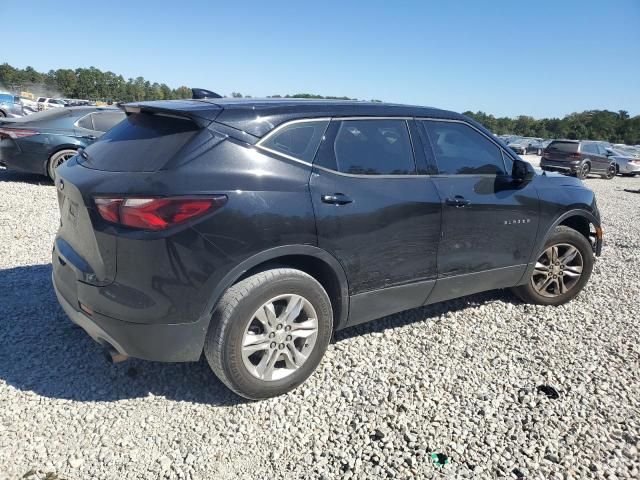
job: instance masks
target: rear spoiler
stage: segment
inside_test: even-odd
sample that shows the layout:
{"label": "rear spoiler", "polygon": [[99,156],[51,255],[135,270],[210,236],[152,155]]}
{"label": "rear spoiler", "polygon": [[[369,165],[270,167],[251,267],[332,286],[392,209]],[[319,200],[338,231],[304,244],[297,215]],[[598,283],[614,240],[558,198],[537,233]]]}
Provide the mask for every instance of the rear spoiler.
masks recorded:
{"label": "rear spoiler", "polygon": [[191,89],[192,93],[192,99],[198,99],[219,98],[223,98],[222,96],[214,92],[205,89],[197,88],[193,88]]}
{"label": "rear spoiler", "polygon": [[145,113],[173,117],[186,118],[194,122],[201,128],[205,127],[211,123],[219,114],[222,110],[221,106],[208,102],[196,102],[191,99],[187,100],[154,101],[137,103],[128,103],[119,106],[127,114]]}

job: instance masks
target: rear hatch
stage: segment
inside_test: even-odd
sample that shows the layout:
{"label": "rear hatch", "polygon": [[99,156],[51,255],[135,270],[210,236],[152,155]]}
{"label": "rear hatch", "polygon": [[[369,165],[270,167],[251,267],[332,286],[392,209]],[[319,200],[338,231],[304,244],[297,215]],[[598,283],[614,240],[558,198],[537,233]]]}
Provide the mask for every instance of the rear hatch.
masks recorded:
{"label": "rear hatch", "polygon": [[[54,258],[54,270],[61,293],[68,299],[74,297],[75,279],[89,284],[103,286],[112,283],[116,277],[117,239],[116,232],[100,218],[94,203],[94,195],[131,194],[127,187],[150,184],[150,174],[166,167],[169,162],[185,150],[194,150],[193,144],[202,145],[196,140],[202,137],[213,138],[205,127],[211,121],[198,114],[178,109],[170,111],[166,104],[172,102],[150,102],[163,104],[161,109],[145,104],[130,107],[126,118],[80,154],[58,168],[58,178],[56,182],[61,221],[55,245],[58,259]],[[209,103],[209,115],[214,106]],[[181,105],[187,102],[177,102]]]}
{"label": "rear hatch", "polygon": [[572,161],[579,158],[579,142],[573,141],[567,141],[555,140],[548,145],[544,152],[543,156],[548,160],[561,162],[564,161]]}

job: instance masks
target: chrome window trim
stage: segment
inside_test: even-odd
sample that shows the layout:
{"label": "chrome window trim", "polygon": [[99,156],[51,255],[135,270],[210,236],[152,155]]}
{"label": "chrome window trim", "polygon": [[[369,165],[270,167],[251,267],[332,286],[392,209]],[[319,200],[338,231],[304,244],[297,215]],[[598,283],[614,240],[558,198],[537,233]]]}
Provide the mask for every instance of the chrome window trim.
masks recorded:
{"label": "chrome window trim", "polygon": [[[509,157],[512,157],[512,161],[515,160],[505,149],[492,138],[473,125],[466,121],[457,119],[446,119],[435,117],[415,117],[415,121],[431,121],[455,123],[460,123],[473,129],[496,146],[501,154],[505,175],[481,174],[461,174],[467,176],[509,176],[508,170],[504,160],[504,153],[506,152]],[[431,175],[434,177],[449,176],[459,176],[459,174],[439,174],[435,175]],[[437,163],[437,158],[434,151],[434,157]],[[428,137],[430,144],[432,140]]]}
{"label": "chrome window trim", "polygon": [[[415,117],[399,116],[347,116],[341,117],[337,116],[335,117],[323,117],[296,119],[288,121],[280,125],[259,140],[254,146],[260,149],[307,166],[309,166],[328,173],[354,178],[373,179],[414,178],[420,178],[431,177],[431,175],[421,174],[417,174],[417,166],[415,162],[415,155],[414,146],[408,122]],[[351,174],[342,172],[313,164],[295,157],[264,146],[261,144],[267,141],[270,137],[289,125],[300,123],[322,121],[346,121],[349,120],[404,120],[410,140],[412,148],[412,154],[416,174],[402,175],[379,175]]]}

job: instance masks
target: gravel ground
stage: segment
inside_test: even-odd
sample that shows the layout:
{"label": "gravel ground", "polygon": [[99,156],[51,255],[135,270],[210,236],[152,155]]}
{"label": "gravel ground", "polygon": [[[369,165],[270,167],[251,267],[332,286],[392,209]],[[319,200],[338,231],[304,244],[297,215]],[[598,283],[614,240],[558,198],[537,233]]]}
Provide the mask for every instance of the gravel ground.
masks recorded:
{"label": "gravel ground", "polygon": [[605,227],[605,250],[585,291],[570,304],[558,308],[523,305],[507,292],[490,292],[403,313],[339,333],[317,372],[300,388],[284,397],[248,404],[225,389],[203,362],[192,364],[161,364],[134,360],[113,366],[105,362],[98,346],[65,318],[50,288],[50,252],[58,217],[54,188],[38,178],[0,171],[0,468],[0,479],[177,478],[437,478],[640,478],[640,350],[638,346],[640,283],[640,195],[622,191],[623,187],[640,188],[640,179],[586,180],[596,192]]}

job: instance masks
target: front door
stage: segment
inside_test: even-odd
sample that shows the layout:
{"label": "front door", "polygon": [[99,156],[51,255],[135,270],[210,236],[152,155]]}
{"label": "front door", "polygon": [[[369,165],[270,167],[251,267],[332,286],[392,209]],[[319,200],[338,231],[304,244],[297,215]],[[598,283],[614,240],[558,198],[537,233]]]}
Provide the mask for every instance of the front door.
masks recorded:
{"label": "front door", "polygon": [[417,175],[408,123],[405,119],[371,119],[332,120],[316,156],[310,185],[316,219],[319,246],[333,254],[343,266],[348,278],[350,295],[357,295],[391,287],[423,282],[424,291],[417,287],[412,291],[416,296],[416,306],[423,304],[436,277],[437,250],[440,233],[441,207],[435,185],[425,176]]}
{"label": "front door", "polygon": [[[442,201],[443,210],[442,235],[438,254],[439,288],[459,290],[442,293],[449,297],[516,284],[524,272],[533,248],[538,226],[538,197],[534,186],[530,183],[518,183],[513,180],[510,173],[512,160],[500,147],[483,133],[468,124],[459,121],[425,120],[420,122],[432,148],[427,150],[427,154],[435,164],[438,173],[432,177]],[[440,279],[459,277],[458,282],[441,282]]]}

